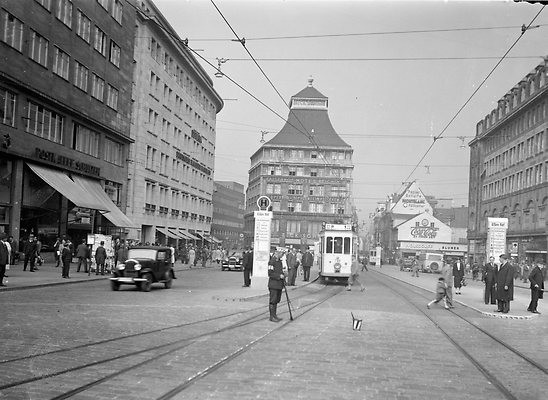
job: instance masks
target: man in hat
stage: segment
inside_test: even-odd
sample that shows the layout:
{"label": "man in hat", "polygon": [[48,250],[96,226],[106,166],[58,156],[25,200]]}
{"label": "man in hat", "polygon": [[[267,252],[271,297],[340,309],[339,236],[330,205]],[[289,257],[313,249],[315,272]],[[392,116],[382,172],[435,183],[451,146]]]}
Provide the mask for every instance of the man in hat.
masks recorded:
{"label": "man in hat", "polygon": [[4,274],[5,276],[6,267],[9,263],[9,252],[7,247],[4,243],[5,235],[2,231],[2,233],[0,233],[0,286],[6,286],[3,282]]}
{"label": "man in hat", "polygon": [[247,247],[247,248],[243,255],[242,259],[243,275],[244,283],[243,287],[249,287],[251,284],[251,277],[253,265],[253,250],[251,247]]}
{"label": "man in hat", "polygon": [[497,307],[497,312],[508,313],[510,308],[510,303],[513,299],[513,291],[514,287],[513,283],[514,267],[509,263],[507,255],[501,254],[499,258],[500,262],[497,271],[495,275]]}
{"label": "man in hat", "polygon": [[538,261],[534,267],[529,275],[531,294],[531,301],[529,305],[527,310],[531,312],[537,314],[541,313],[537,310],[538,300],[543,298],[544,285],[543,276],[541,269],[541,265]]}
{"label": "man in hat", "polygon": [[283,268],[281,260],[282,254],[281,252],[277,250],[268,263],[268,273],[269,279],[268,283],[269,293],[269,307],[270,321],[275,322],[282,321],[277,315],[277,306],[281,299],[281,295],[284,285],[285,276],[283,272]]}

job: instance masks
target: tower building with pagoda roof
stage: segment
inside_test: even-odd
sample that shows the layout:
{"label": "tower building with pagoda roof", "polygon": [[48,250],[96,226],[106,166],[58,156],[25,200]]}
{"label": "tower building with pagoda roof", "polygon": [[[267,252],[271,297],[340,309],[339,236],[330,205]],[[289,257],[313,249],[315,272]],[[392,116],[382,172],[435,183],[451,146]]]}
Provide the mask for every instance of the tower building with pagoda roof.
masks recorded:
{"label": "tower building with pagoda roof", "polygon": [[304,248],[318,240],[318,234],[322,227],[322,223],[351,223],[353,211],[352,188],[352,172],[354,167],[352,161],[353,148],[337,134],[331,123],[328,113],[328,98],[313,87],[313,79],[310,78],[306,87],[291,98],[289,115],[284,126],[272,139],[265,143],[252,155],[246,199],[245,228],[246,244],[253,242],[254,219],[253,212],[257,210],[257,201],[260,196],[267,196],[271,199],[273,215],[271,233],[271,244],[278,246],[290,246]]}

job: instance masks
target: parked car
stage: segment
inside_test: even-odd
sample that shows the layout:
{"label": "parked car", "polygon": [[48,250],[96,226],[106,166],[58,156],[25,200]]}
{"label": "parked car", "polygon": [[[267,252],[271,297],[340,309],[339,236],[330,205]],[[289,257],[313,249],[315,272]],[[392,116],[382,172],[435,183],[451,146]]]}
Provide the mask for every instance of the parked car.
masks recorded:
{"label": "parked car", "polygon": [[227,270],[232,271],[243,271],[242,259],[243,261],[243,252],[239,251],[234,251],[229,254],[225,259],[221,261],[221,270],[223,271]]}
{"label": "parked car", "polygon": [[128,249],[128,257],[126,261],[117,265],[114,269],[110,278],[112,290],[117,291],[122,284],[136,285],[141,290],[146,292],[150,291],[152,283],[163,283],[166,289],[172,288],[173,274],[171,262],[171,249],[167,247],[139,246]]}

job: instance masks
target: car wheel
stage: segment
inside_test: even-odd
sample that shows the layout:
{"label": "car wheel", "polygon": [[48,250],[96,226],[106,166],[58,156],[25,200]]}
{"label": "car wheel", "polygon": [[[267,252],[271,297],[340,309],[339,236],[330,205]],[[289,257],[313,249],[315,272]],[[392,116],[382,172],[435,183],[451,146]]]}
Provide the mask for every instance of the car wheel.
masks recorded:
{"label": "car wheel", "polygon": [[119,283],[115,281],[111,281],[111,289],[114,291],[118,291],[120,287],[120,283]]}
{"label": "car wheel", "polygon": [[141,286],[140,289],[145,292],[149,292],[151,290],[152,278],[151,274],[147,273],[148,274],[144,274],[143,277],[144,279],[145,277],[146,281],[141,282]]}
{"label": "car wheel", "polygon": [[171,271],[170,271],[166,274],[168,275],[167,279],[164,284],[166,289],[170,289],[172,287],[173,281],[173,276]]}

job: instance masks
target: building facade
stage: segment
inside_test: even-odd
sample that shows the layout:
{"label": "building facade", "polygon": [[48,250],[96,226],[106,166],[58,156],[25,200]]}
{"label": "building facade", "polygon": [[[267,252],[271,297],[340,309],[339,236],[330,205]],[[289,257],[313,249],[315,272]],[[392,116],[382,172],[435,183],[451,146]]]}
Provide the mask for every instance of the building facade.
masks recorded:
{"label": "building facade", "polygon": [[498,106],[476,125],[476,136],[470,143],[469,216],[468,234],[469,250],[480,261],[485,260],[487,233],[487,217],[500,217],[508,219],[507,241],[506,246],[509,252],[521,262],[540,260],[545,263],[548,246],[548,235],[546,221],[548,201],[548,158],[547,154],[548,114],[548,56],[544,61],[528,74],[498,101]]}
{"label": "building facade", "polygon": [[214,242],[221,243],[223,247],[230,250],[243,248],[244,242],[243,238],[244,228],[245,194],[243,185],[237,182],[225,181],[214,181],[213,211],[213,218],[211,228],[211,237]]}
{"label": "building facade", "polygon": [[132,223],[123,213],[126,203],[128,149],[131,142],[130,128],[133,46],[135,31],[135,10],[124,0],[105,1],[67,0],[21,0],[3,2],[0,11],[0,154],[0,230],[14,236],[18,241],[32,233],[39,236],[44,245],[53,244],[57,236],[66,235],[77,241],[92,232],[124,235]]}
{"label": "building facade", "polygon": [[252,155],[246,199],[245,232],[246,244],[253,242],[254,221],[253,212],[258,210],[256,202],[260,196],[265,195],[271,199],[273,215],[271,245],[303,247],[311,245],[316,241],[323,222],[352,223],[353,209],[352,193],[353,151],[352,147],[342,140],[333,128],[328,115],[328,98],[312,86],[314,80],[310,79],[307,87],[291,98],[289,115],[286,124],[272,139],[264,144]]}
{"label": "building facade", "polygon": [[139,1],[137,14],[133,80],[133,115],[131,133],[134,142],[131,146],[129,169],[129,194],[128,215],[138,224],[138,229],[131,232],[134,238],[151,243],[172,243],[180,239],[201,241],[210,234],[213,209],[212,205],[214,160],[216,137],[215,125],[216,115],[222,108],[222,100],[213,88],[213,82],[163,16],[150,0]]}

